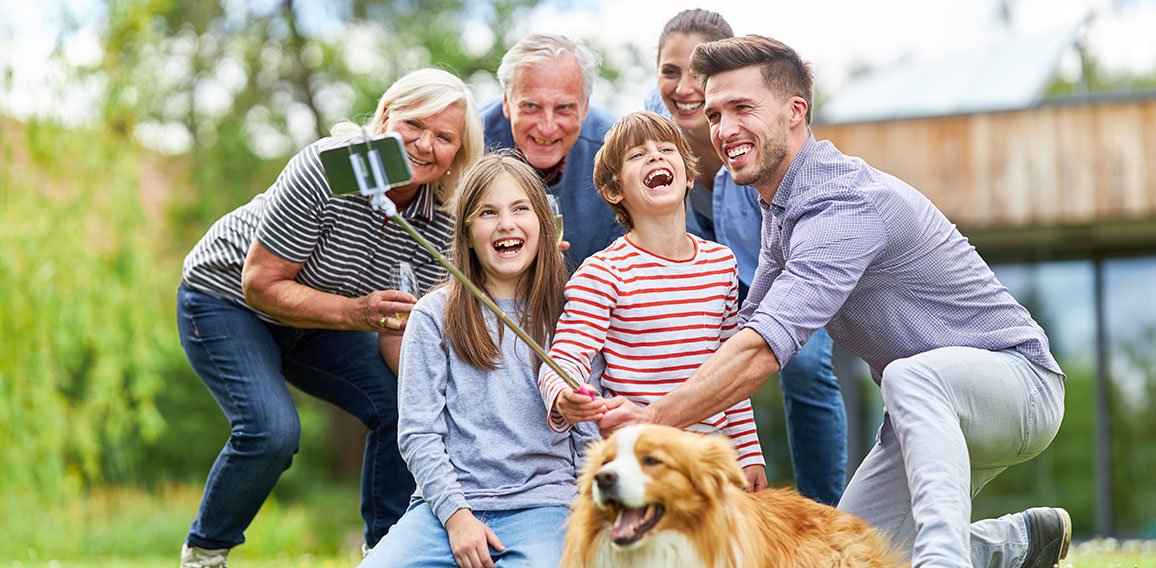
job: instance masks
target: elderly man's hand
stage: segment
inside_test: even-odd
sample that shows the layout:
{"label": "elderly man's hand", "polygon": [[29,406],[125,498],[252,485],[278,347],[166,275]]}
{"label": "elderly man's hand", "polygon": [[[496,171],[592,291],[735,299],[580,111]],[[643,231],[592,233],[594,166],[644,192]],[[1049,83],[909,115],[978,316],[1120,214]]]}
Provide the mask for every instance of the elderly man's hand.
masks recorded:
{"label": "elderly man's hand", "polygon": [[600,432],[603,438],[608,437],[621,428],[634,424],[652,422],[647,407],[642,407],[623,397],[617,396],[606,400],[607,411],[598,422]]}

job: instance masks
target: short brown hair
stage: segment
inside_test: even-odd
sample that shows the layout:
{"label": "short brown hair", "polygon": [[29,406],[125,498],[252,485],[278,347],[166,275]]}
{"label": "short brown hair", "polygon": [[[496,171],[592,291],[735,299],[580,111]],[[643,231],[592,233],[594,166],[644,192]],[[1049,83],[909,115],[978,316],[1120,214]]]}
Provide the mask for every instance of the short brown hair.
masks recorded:
{"label": "short brown hair", "polygon": [[620,175],[627,150],[644,144],[649,141],[674,143],[685,164],[687,180],[695,180],[700,173],[699,159],[693,152],[681,129],[670,119],[650,111],[638,111],[625,116],[614,124],[605,136],[602,148],[597,152],[594,162],[594,185],[616,214],[616,219],[629,233],[633,228],[633,222],[630,214],[622,204],[621,200],[613,202],[608,198],[620,194],[622,190]]}
{"label": "short brown hair", "polygon": [[742,37],[725,39],[699,44],[692,53],[690,59],[690,71],[704,84],[713,75],[750,66],[760,66],[766,87],[777,93],[787,96],[798,96],[807,102],[806,124],[810,125],[812,117],[812,100],[813,78],[810,64],[802,60],[796,51],[778,40],[758,35],[748,35]]}

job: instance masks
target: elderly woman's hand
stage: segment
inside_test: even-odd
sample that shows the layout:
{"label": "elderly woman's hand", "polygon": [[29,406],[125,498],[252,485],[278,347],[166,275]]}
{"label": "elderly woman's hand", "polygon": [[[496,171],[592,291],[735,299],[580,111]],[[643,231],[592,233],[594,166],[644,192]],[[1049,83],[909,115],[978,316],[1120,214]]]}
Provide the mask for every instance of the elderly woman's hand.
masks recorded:
{"label": "elderly woman's hand", "polygon": [[354,313],[351,319],[356,327],[368,331],[374,331],[391,335],[401,335],[405,329],[406,321],[417,299],[411,294],[395,290],[372,291],[368,296],[356,299]]}
{"label": "elderly woman's hand", "polygon": [[374,291],[365,296],[353,298],[322,292],[296,282],[295,277],[303,265],[284,260],[270,252],[255,239],[243,268],[242,285],[246,300],[252,306],[270,314],[288,325],[304,329],[351,329],[401,335],[405,327],[405,320],[417,299],[412,294],[395,290]]}

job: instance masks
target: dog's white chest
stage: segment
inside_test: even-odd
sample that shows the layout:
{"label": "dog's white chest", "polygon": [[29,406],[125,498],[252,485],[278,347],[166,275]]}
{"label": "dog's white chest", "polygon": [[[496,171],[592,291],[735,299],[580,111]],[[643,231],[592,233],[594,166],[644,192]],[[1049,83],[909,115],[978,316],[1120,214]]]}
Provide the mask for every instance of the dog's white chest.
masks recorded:
{"label": "dog's white chest", "polygon": [[691,568],[710,568],[701,563],[698,551],[692,542],[680,533],[672,531],[662,531],[648,539],[644,544],[636,549],[626,550],[613,546],[605,534],[596,547],[592,567],[637,568],[668,568],[672,567]]}

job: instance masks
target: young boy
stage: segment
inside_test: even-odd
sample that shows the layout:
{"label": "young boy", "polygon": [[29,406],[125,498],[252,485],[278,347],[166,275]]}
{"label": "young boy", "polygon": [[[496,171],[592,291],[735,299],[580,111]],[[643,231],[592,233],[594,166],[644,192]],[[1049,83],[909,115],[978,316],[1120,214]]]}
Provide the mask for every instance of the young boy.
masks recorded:
{"label": "young boy", "polygon": [[[711,353],[737,331],[737,273],[735,257],[727,247],[686,233],[685,196],[697,174],[697,161],[674,121],[645,110],[625,116],[612,127],[595,159],[594,181],[604,199],[611,205],[627,234],[587,259],[571,278],[565,289],[566,303],[549,354],[575,378],[600,382],[601,391],[645,406],[682,384]],[[720,432],[730,437],[747,478],[748,491],[766,487],[763,459],[749,399],[725,411],[686,429],[704,433]],[[573,423],[598,419],[606,408],[605,400],[577,393],[546,365],[541,366],[538,382],[553,430],[564,432]],[[600,378],[591,374],[591,365],[598,355],[606,365]]]}

